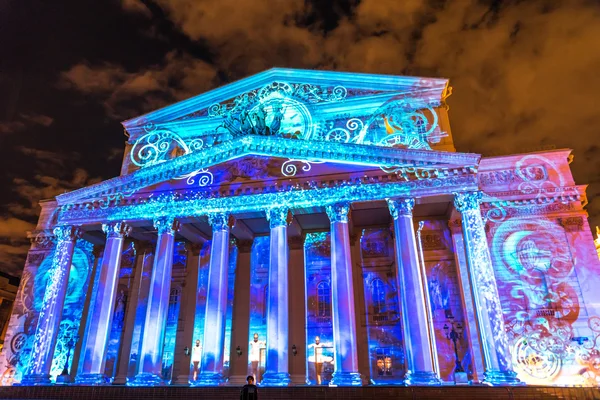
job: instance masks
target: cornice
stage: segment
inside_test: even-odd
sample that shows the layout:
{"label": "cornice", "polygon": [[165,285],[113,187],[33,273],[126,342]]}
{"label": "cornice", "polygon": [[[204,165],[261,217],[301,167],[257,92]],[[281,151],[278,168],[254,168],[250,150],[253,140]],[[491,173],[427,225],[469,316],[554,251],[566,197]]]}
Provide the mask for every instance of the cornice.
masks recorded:
{"label": "cornice", "polygon": [[153,184],[172,179],[191,172],[207,168],[246,155],[268,156],[311,161],[322,161],[379,167],[459,167],[471,171],[475,171],[480,158],[479,154],[441,152],[437,151],[417,150],[333,142],[312,142],[294,139],[249,135],[230,141],[224,142],[204,150],[179,157],[172,160],[144,168],[127,175],[121,176],[81,189],[56,196],[59,205],[72,204],[83,199],[100,199],[104,197],[109,199],[114,195],[125,192],[130,193]]}

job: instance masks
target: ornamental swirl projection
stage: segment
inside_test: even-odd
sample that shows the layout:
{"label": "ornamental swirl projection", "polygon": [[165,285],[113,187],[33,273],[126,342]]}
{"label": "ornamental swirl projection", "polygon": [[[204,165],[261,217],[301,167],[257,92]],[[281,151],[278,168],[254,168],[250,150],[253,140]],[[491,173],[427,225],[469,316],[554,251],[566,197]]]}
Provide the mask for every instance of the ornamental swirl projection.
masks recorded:
{"label": "ornamental swirl projection", "polygon": [[[152,124],[148,124],[144,129],[148,132],[137,140],[131,150],[130,155],[133,164],[142,168],[158,164],[180,156],[190,154],[205,148],[208,146],[203,139],[197,137],[187,141],[187,142],[177,134],[167,129],[158,128]],[[192,185],[196,184],[201,187],[207,186],[212,184],[214,180],[213,174],[207,169],[199,169],[174,179],[185,179],[188,185]],[[115,201],[119,201],[123,198],[117,198],[115,194],[115,198],[108,198],[106,202]],[[126,193],[124,196],[129,197]]]}
{"label": "ornamental swirl projection", "polygon": [[164,162],[176,157],[194,152],[206,147],[204,141],[200,138],[195,138],[187,142],[177,134],[167,129],[159,128],[152,124],[148,124],[143,128],[147,133],[136,140],[135,144],[131,150],[131,160],[134,165],[142,168]]}
{"label": "ornamental swirl projection", "polygon": [[447,134],[441,131],[438,124],[438,116],[432,105],[421,102],[417,100],[404,98],[395,98],[388,101],[377,110],[364,125],[354,142],[361,144],[370,144],[387,147],[401,147],[413,149],[431,150],[430,143],[438,143]]}

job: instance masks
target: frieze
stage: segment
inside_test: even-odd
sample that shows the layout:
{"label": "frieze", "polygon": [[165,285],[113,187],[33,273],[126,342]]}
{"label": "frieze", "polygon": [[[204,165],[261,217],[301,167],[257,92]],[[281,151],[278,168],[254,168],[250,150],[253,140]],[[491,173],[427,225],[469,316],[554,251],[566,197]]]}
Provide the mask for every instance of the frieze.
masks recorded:
{"label": "frieze", "polygon": [[85,223],[125,220],[136,220],[169,216],[184,217],[205,215],[209,213],[226,211],[233,212],[253,211],[271,208],[274,203],[291,208],[310,207],[316,205],[326,205],[344,201],[350,202],[378,200],[394,197],[428,196],[443,193],[448,193],[456,189],[476,188],[475,176],[464,176],[444,179],[434,179],[406,182],[391,182],[364,184],[351,184],[331,185],[326,182],[318,187],[307,189],[296,186],[277,186],[262,188],[253,193],[248,193],[244,196],[228,197],[223,193],[209,193],[196,191],[178,192],[167,192],[160,195],[134,200],[125,205],[113,205],[107,208],[95,207],[70,207],[61,213],[60,221],[81,221]]}
{"label": "frieze", "polygon": [[520,183],[526,181],[544,181],[548,179],[548,174],[546,168],[541,165],[531,165],[518,170],[514,169],[495,170],[491,171],[480,172],[478,176],[480,184],[484,186],[502,185],[514,183]]}

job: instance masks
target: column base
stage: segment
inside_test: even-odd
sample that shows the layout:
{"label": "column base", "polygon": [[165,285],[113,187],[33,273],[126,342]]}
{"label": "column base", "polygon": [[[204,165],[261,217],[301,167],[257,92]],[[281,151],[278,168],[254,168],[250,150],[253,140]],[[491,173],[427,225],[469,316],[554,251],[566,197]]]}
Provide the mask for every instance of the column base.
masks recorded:
{"label": "column base", "polygon": [[289,386],[291,382],[290,376],[288,372],[280,373],[270,373],[268,372],[263,375],[263,378],[261,382],[261,386]]}
{"label": "column base", "polygon": [[196,381],[190,382],[191,386],[218,386],[223,385],[224,382],[222,374],[218,373],[202,373],[198,375]]}
{"label": "column base", "polygon": [[143,372],[136,375],[134,379],[127,382],[126,385],[129,386],[160,386],[165,384],[163,379],[158,375],[146,372]]}
{"label": "column base", "polygon": [[331,382],[330,381],[329,386],[333,387],[340,386],[362,386],[363,384],[362,377],[360,373],[356,372],[334,372]]}
{"label": "column base", "polygon": [[507,371],[493,370],[489,370],[484,373],[484,378],[482,384],[493,386],[514,386],[525,385],[516,376],[515,372],[511,370]]}
{"label": "column base", "polygon": [[110,379],[103,374],[97,373],[84,373],[76,376],[75,381],[76,384],[87,385],[103,385],[110,384]]}
{"label": "column base", "polygon": [[426,386],[437,386],[442,384],[441,380],[435,372],[423,371],[418,371],[416,372],[408,372],[405,377],[404,383],[408,386],[417,386],[421,385]]}
{"label": "column base", "polygon": [[24,376],[21,381],[18,385],[21,386],[26,386],[47,385],[51,385],[52,383],[50,379],[50,374],[30,374]]}

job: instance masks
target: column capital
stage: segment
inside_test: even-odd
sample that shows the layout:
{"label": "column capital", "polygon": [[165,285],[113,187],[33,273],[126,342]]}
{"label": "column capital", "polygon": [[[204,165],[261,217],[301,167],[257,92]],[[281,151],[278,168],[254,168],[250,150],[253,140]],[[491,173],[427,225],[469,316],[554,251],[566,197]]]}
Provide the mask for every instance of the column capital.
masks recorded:
{"label": "column capital", "polygon": [[343,222],[348,223],[348,216],[350,205],[348,202],[341,202],[343,203],[338,203],[326,206],[326,212],[331,222]]}
{"label": "column capital", "polygon": [[110,223],[106,223],[102,224],[102,231],[106,234],[107,238],[115,237],[122,238],[129,235],[132,229],[132,227],[124,222],[114,222]]}
{"label": "column capital", "polygon": [[462,212],[470,210],[479,210],[479,202],[482,197],[482,191],[470,191],[468,192],[454,192],[454,204],[457,210],[462,213]]}
{"label": "column capital", "polygon": [[266,217],[269,222],[271,230],[272,229],[279,226],[286,226],[288,223],[289,209],[286,207],[278,207],[276,208],[268,209],[266,212]]}
{"label": "column capital", "polygon": [[171,217],[162,217],[154,220],[153,225],[159,235],[168,234],[173,236],[178,231],[180,227],[180,223]]}
{"label": "column capital", "polygon": [[82,236],[82,232],[80,227],[72,226],[67,226],[63,225],[61,226],[57,226],[53,229],[53,233],[58,241],[75,241]]}
{"label": "column capital", "polygon": [[415,202],[414,198],[399,198],[395,199],[387,199],[388,207],[393,219],[397,219],[400,215],[407,216],[412,216],[412,212],[414,208]]}
{"label": "column capital", "polygon": [[214,213],[208,215],[208,221],[214,231],[219,230],[223,231],[230,229],[233,221],[231,215],[228,213],[222,212],[224,213]]}

